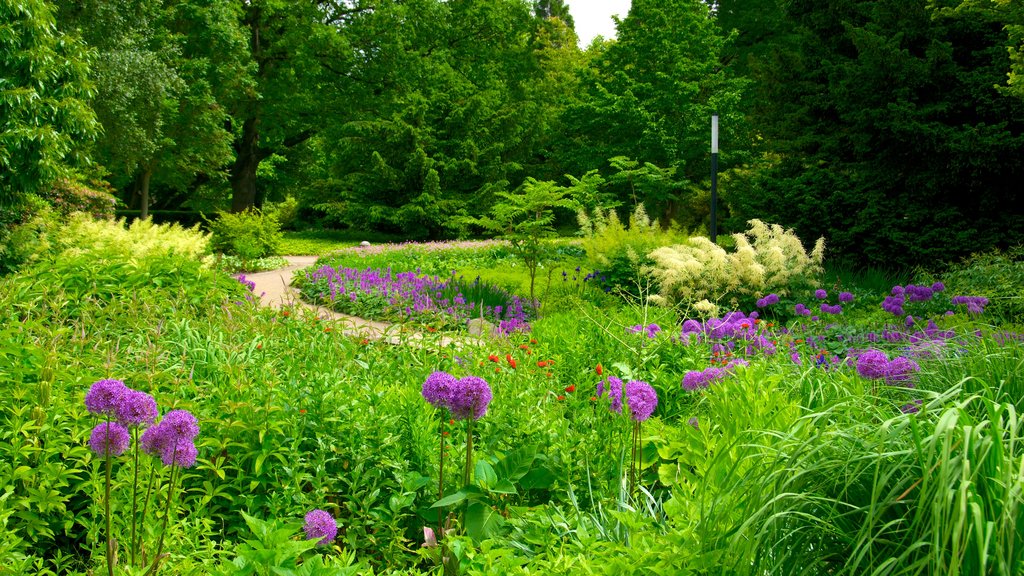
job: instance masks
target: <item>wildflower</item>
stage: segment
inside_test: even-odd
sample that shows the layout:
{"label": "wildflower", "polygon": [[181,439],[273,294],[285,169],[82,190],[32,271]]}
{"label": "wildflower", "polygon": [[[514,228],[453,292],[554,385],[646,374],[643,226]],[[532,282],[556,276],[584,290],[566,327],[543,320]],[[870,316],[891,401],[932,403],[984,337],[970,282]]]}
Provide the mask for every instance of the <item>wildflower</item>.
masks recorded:
{"label": "wildflower", "polygon": [[96,381],[92,384],[85,397],[85,404],[88,411],[93,414],[111,416],[115,414],[120,399],[129,389],[123,381],[111,379],[105,379]]}
{"label": "wildflower", "polygon": [[128,430],[123,426],[117,423],[111,422],[105,422],[96,426],[90,434],[89,443],[93,452],[100,456],[119,456],[127,450],[130,444],[130,436]]}
{"label": "wildflower", "polygon": [[429,375],[422,386],[421,393],[424,399],[430,404],[436,408],[442,409],[450,407],[451,399],[457,384],[457,379],[452,375],[442,371],[437,371]]}
{"label": "wildflower", "polygon": [[484,379],[472,376],[468,376],[458,380],[452,395],[449,408],[454,419],[462,420],[469,419],[477,420],[486,414],[487,409],[492,397],[491,389]]}
{"label": "wildflower", "polygon": [[173,445],[178,442],[191,441],[198,435],[200,430],[196,418],[189,412],[185,410],[172,410],[165,415],[158,426],[166,436],[166,440],[167,445]]}
{"label": "wildflower", "polygon": [[599,362],[596,366],[596,373],[599,377],[603,375],[603,368],[602,366]]}
{"label": "wildflower", "polygon": [[193,466],[195,464],[198,452],[194,442],[190,440],[181,440],[171,445],[166,445],[161,451],[161,460],[164,465],[186,468]]}
{"label": "wildflower", "polygon": [[637,422],[642,422],[648,419],[654,411],[657,405],[657,395],[653,388],[647,382],[641,381],[631,381],[626,384],[626,398],[629,406],[632,419]]}
{"label": "wildflower", "polygon": [[320,509],[314,509],[305,515],[305,522],[303,528],[307,540],[318,539],[317,545],[328,545],[336,538],[337,532],[337,523],[333,516],[329,513]]}
{"label": "wildflower", "polygon": [[885,378],[886,382],[891,385],[907,382],[907,386],[913,386],[908,382],[913,374],[920,370],[919,364],[908,358],[900,356],[895,358],[889,362],[886,369]]}
{"label": "wildflower", "polygon": [[511,368],[516,369],[517,367],[517,363],[515,359],[510,356],[512,355],[508,354],[507,353],[506,358],[506,359],[508,363]]}
{"label": "wildflower", "polygon": [[563,395],[558,395],[557,398],[558,401],[564,401],[566,397]]}
{"label": "wildflower", "polygon": [[576,391],[576,386],[574,385],[569,385],[565,389],[564,388],[565,392],[572,393]]}
{"label": "wildflower", "polygon": [[547,362],[542,360],[543,361],[538,361],[537,364],[538,367],[543,368],[547,367]]}
{"label": "wildflower", "polygon": [[162,429],[158,426],[154,426],[145,430],[140,439],[140,445],[143,452],[152,455],[159,455],[166,443],[166,435]]}
{"label": "wildflower", "polygon": [[153,423],[158,415],[157,403],[150,395],[140,391],[126,389],[125,393],[120,396],[115,405],[114,414],[119,423],[127,427]]}
{"label": "wildflower", "polygon": [[852,293],[843,291],[839,294],[838,299],[840,303],[846,303],[851,302],[855,299]]}
{"label": "wildflower", "polygon": [[922,399],[916,399],[911,402],[901,406],[900,411],[905,414],[909,414],[918,413],[923,403]]}
{"label": "wildflower", "polygon": [[857,359],[856,369],[861,376],[870,379],[877,379],[886,377],[888,366],[888,358],[884,352],[877,350],[869,350],[860,354]]}
{"label": "wildflower", "polygon": [[814,295],[817,299],[822,300],[826,299],[828,296],[827,291],[823,289],[817,289],[814,293]]}
{"label": "wildflower", "polygon": [[621,413],[622,405],[622,387],[623,385],[622,380],[614,376],[608,376],[606,389],[603,381],[598,384],[598,395],[600,398],[606,390],[611,403],[609,409],[612,411]]}
{"label": "wildflower", "polygon": [[942,292],[946,289],[945,288],[944,284],[940,281],[936,281],[936,282],[932,284],[931,289],[934,293]]}
{"label": "wildflower", "polygon": [[494,363],[500,362],[500,357],[494,354],[488,355],[488,359],[492,362],[496,362]]}

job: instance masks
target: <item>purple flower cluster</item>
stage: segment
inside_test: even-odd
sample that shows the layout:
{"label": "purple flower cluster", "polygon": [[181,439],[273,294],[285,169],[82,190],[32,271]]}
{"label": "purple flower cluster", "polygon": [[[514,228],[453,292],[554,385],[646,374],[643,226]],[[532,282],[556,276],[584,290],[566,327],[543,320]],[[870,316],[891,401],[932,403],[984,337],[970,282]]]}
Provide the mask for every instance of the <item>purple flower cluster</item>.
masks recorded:
{"label": "purple flower cluster", "polygon": [[318,539],[317,546],[323,546],[330,545],[337,535],[337,524],[335,519],[329,512],[319,509],[314,509],[305,515],[303,529],[306,535],[307,540]]}
{"label": "purple flower cluster", "polygon": [[702,371],[688,371],[684,376],[682,383],[683,390],[692,391],[703,388],[708,388],[711,384],[719,382],[725,378],[728,373],[726,368],[716,367],[709,367]]}
{"label": "purple flower cluster", "polygon": [[763,308],[772,305],[777,304],[780,300],[779,296],[775,293],[771,293],[761,298],[756,301],[756,306],[759,308]]}
{"label": "purple flower cluster", "polygon": [[597,386],[597,397],[600,398],[607,391],[610,402],[609,410],[621,413],[622,407],[622,402],[623,384],[622,380],[614,376],[607,377],[607,389],[605,386],[605,381],[600,381]]}
{"label": "purple flower cluster", "polygon": [[916,399],[911,402],[901,406],[900,411],[904,414],[909,414],[918,413],[923,403],[922,399]]}
{"label": "purple flower cluster", "polygon": [[114,422],[103,422],[95,427],[91,432],[89,440],[90,447],[98,456],[109,457],[118,456],[125,452],[130,446],[130,436],[128,430],[123,426]]}
{"label": "purple flower cluster", "polygon": [[240,283],[247,287],[249,292],[253,292],[256,286],[255,281],[249,280],[244,274],[240,274],[234,278]]}
{"label": "purple flower cluster", "polygon": [[726,314],[719,318],[712,318],[703,323],[692,319],[687,319],[682,326],[682,338],[688,341],[692,334],[700,338],[714,339],[737,338],[747,338],[752,337],[757,333],[756,320],[759,315],[756,311],[746,315],[742,312],[734,311]]}
{"label": "purple flower cluster", "polygon": [[[413,318],[441,314],[462,322],[482,314],[487,319],[498,326],[500,333],[527,332],[531,329],[528,319],[527,306],[520,297],[505,293],[506,305],[483,306],[478,302],[468,301],[461,291],[455,292],[459,281],[454,278],[443,280],[436,276],[422,275],[418,272],[394,272],[390,269],[369,268],[362,270],[351,268],[335,268],[325,265],[306,275],[308,290],[319,290],[317,297],[328,300],[345,310],[352,310],[359,302],[368,301],[388,314],[406,318]],[[474,288],[481,282],[478,277],[469,287]]]}
{"label": "purple flower cluster", "polygon": [[885,297],[882,306],[883,310],[897,316],[903,316],[905,313],[903,307],[905,303],[905,298],[902,292],[902,288],[898,286],[894,288],[901,288],[901,293]]}
{"label": "purple flower cluster", "polygon": [[803,303],[797,303],[794,308],[794,314],[801,316],[809,316],[812,314],[811,310],[806,307]]}
{"label": "purple flower cluster", "polygon": [[120,399],[129,389],[123,381],[112,379],[102,379],[93,383],[90,388],[85,397],[85,405],[88,411],[95,415],[113,417]]}
{"label": "purple flower cluster", "polygon": [[822,313],[837,315],[842,313],[842,307],[838,304],[834,305],[830,305],[824,302],[820,305],[820,309]]}
{"label": "purple flower cluster", "polygon": [[145,453],[159,456],[164,464],[169,466],[190,467],[195,464],[198,453],[193,441],[198,435],[200,430],[196,418],[189,412],[185,410],[172,410],[166,414],[158,424],[147,429],[142,435],[140,441],[142,449]]}
{"label": "purple flower cluster", "polygon": [[645,326],[641,324],[635,325],[627,329],[628,332],[636,334],[641,333],[645,333],[648,338],[654,338],[662,329],[658,324],[654,323]]}
{"label": "purple flower cluster", "polygon": [[861,376],[870,379],[884,379],[888,384],[906,383],[921,369],[914,361],[902,356],[889,360],[884,352],[877,350],[868,350],[863,352],[857,357],[856,370]]}
{"label": "purple flower cluster", "polygon": [[156,419],[158,412],[155,400],[148,394],[128,388],[123,381],[111,379],[102,379],[93,383],[86,394],[84,403],[90,413],[107,418],[112,418],[125,427],[139,426],[145,424],[150,424]]}
{"label": "purple flower cluster", "polygon": [[984,312],[984,308],[989,302],[988,298],[977,296],[956,296],[952,298],[952,304],[957,305],[966,305],[968,313],[977,315]]}
{"label": "purple flower cluster", "polygon": [[845,291],[839,293],[838,299],[840,303],[848,303],[854,301],[854,295],[849,292]]}
{"label": "purple flower cluster", "polygon": [[657,406],[658,400],[656,392],[651,385],[643,381],[629,381],[625,387],[626,398],[630,410],[631,418],[635,421],[642,422],[648,419],[653,413]]}
{"label": "purple flower cluster", "polygon": [[489,404],[492,399],[492,393],[488,384],[484,379],[470,375],[459,380],[447,373],[439,371],[431,374],[424,382],[421,393],[425,400],[436,408],[443,409],[448,409],[453,419],[462,420],[469,419],[478,420],[486,414]]}
{"label": "purple flower cluster", "polygon": [[827,291],[823,289],[817,289],[814,293],[815,298],[820,299],[818,300],[823,300],[827,299],[828,295]]}
{"label": "purple flower cluster", "polygon": [[905,287],[903,293],[910,302],[925,302],[931,300],[935,292],[932,287],[915,285],[910,284]]}

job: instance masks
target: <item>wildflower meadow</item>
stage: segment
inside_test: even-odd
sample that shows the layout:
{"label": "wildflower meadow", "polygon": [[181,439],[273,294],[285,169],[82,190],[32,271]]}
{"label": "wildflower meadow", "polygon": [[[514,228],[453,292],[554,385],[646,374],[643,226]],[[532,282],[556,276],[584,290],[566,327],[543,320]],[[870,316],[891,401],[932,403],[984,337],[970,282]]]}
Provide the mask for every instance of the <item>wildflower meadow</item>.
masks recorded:
{"label": "wildflower meadow", "polygon": [[[153,246],[142,264],[115,245],[71,249],[0,280],[0,452],[0,574],[214,575],[529,574],[1017,574],[1024,570],[1024,422],[1024,341],[1017,297],[989,294],[970,282],[970,259],[942,275],[873,276],[830,268],[821,245],[799,274],[774,274],[758,243],[741,244],[736,254],[705,257],[723,288],[699,285],[694,252],[706,239],[634,260],[634,291],[618,290],[624,271],[605,268],[575,241],[552,240],[536,270],[536,299],[526,296],[530,281],[515,253],[501,242],[355,247],[332,253],[294,276],[303,298],[278,309],[260,305],[255,282],[200,258]],[[391,323],[397,337],[379,340],[355,333],[307,304]],[[485,320],[494,330],[470,334],[468,323]],[[198,231],[156,229],[189,238]]]}

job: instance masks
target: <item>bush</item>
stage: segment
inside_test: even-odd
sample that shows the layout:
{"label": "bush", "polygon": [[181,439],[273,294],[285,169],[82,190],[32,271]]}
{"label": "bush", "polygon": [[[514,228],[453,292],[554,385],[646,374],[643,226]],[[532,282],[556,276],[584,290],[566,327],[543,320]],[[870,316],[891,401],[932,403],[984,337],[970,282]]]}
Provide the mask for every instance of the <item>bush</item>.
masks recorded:
{"label": "bush", "polygon": [[265,213],[254,209],[238,213],[220,212],[217,219],[207,221],[212,233],[211,244],[212,251],[237,256],[245,260],[252,260],[277,254],[282,238],[279,221],[273,213]]}
{"label": "bush", "polygon": [[985,312],[1001,320],[1020,323],[1024,322],[1024,253],[1024,246],[1019,246],[1004,252],[996,251],[976,254],[954,266],[942,277],[950,295],[983,296],[990,300]]}
{"label": "bush", "polygon": [[66,217],[75,212],[83,212],[99,219],[113,219],[117,202],[113,189],[108,183],[97,181],[84,182],[63,178],[57,180],[40,192],[40,197],[47,201],[59,215]]}
{"label": "bush", "polygon": [[[725,302],[733,309],[743,308],[752,309],[755,299],[773,292],[784,297],[799,289],[808,289],[815,286],[823,272],[824,238],[819,239],[809,256],[794,233],[777,225],[768,225],[756,219],[750,221],[751,229],[747,232],[732,235],[736,245],[735,251],[730,253],[703,237],[692,237],[687,243],[656,249],[647,256],[655,262],[650,271],[660,286],[660,295],[654,298],[660,303],[692,305],[706,300],[712,302]],[[710,307],[706,305],[698,307],[710,311]]]}
{"label": "bush", "polygon": [[681,241],[684,235],[675,230],[664,230],[655,222],[651,222],[643,205],[638,203],[626,227],[612,208],[605,212],[598,208],[590,215],[583,211],[578,212],[577,216],[585,250],[590,264],[616,293],[627,294],[635,292],[643,269],[651,266],[653,262],[647,255],[657,248]]}
{"label": "bush", "polygon": [[299,204],[295,197],[289,196],[280,202],[267,203],[264,209],[264,214],[275,217],[279,223],[282,230],[295,230],[299,215]]}

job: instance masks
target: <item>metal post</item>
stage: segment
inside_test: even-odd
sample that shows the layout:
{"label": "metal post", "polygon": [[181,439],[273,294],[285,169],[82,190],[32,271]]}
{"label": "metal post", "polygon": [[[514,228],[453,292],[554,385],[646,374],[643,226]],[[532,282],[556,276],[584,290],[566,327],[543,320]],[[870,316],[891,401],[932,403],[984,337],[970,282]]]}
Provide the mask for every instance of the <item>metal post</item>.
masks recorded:
{"label": "metal post", "polygon": [[712,243],[717,243],[717,187],[718,141],[718,114],[712,115],[711,136],[711,201],[710,224],[710,239]]}

